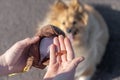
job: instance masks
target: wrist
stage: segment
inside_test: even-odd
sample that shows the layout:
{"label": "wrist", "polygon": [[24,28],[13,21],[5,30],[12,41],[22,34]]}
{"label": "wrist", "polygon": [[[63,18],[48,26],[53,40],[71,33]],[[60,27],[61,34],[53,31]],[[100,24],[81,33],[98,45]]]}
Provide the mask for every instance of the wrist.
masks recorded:
{"label": "wrist", "polygon": [[44,80],[52,80],[52,78],[55,77],[47,72],[46,73],[44,77]]}

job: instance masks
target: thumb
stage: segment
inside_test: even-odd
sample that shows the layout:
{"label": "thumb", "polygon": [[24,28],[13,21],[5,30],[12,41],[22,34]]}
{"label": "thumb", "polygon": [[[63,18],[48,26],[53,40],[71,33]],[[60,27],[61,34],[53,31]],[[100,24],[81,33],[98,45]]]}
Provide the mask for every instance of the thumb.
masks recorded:
{"label": "thumb", "polygon": [[72,61],[71,66],[73,69],[77,68],[78,64],[82,62],[84,59],[84,57],[80,57],[76,58]]}

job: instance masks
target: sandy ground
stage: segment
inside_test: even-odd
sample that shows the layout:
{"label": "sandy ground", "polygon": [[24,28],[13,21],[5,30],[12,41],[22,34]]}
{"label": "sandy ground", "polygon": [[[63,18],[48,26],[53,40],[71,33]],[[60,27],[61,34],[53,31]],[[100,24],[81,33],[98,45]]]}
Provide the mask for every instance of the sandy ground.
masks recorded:
{"label": "sandy ground", "polygon": [[[42,21],[45,16],[45,14],[48,9],[50,4],[52,4],[54,0],[0,0],[0,51],[1,55],[3,53],[11,46],[17,41],[23,39],[27,37],[32,37],[34,34],[37,27],[38,23]],[[120,0],[81,0],[83,1],[94,6],[103,16],[108,26],[110,34],[110,38],[105,55],[100,65],[98,66],[97,71],[94,76],[92,80],[120,80],[120,39],[120,19],[119,21],[120,15]],[[44,71],[39,70],[35,68],[34,68],[29,71],[29,72],[16,75],[17,76],[10,77],[6,76],[0,77],[0,80],[40,80],[44,73]]]}

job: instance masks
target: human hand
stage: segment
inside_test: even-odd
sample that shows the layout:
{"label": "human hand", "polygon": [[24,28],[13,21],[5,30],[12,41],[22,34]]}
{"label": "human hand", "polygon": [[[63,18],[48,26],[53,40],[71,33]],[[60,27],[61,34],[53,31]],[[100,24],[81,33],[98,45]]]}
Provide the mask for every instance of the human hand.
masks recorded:
{"label": "human hand", "polygon": [[[74,80],[74,78],[75,70],[78,64],[82,61],[83,61],[84,58],[82,57],[78,58],[74,58],[74,52],[69,39],[68,38],[64,38],[64,37],[60,35],[59,37],[55,37],[53,41],[53,43],[50,47],[50,60],[49,64],[48,69],[44,77],[44,80]],[[65,50],[68,52],[65,54],[61,54],[63,55],[56,54],[60,52],[60,51],[64,51]]]}
{"label": "human hand", "polygon": [[[12,73],[22,72],[24,67],[25,67],[29,52],[30,46],[35,43],[39,40],[39,37],[34,37],[32,38],[27,38],[23,40],[17,42],[9,49],[0,57],[2,57],[3,67],[5,69],[0,70],[3,72],[0,72],[4,75],[6,75]],[[1,64],[0,66],[2,66]]]}

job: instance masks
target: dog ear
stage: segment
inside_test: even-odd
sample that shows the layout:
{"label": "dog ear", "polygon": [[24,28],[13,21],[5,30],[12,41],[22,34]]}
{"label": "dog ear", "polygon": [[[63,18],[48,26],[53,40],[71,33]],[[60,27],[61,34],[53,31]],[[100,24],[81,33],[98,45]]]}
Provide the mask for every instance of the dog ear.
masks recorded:
{"label": "dog ear", "polygon": [[52,9],[56,10],[60,10],[67,9],[68,8],[66,4],[61,0],[57,0],[57,2],[56,0],[52,8]]}
{"label": "dog ear", "polygon": [[74,4],[78,4],[79,2],[79,0],[71,0],[71,3]]}
{"label": "dog ear", "polygon": [[80,0],[71,0],[70,4],[69,5],[70,9],[71,8],[75,11],[83,12],[82,11],[82,4],[78,1]]}

